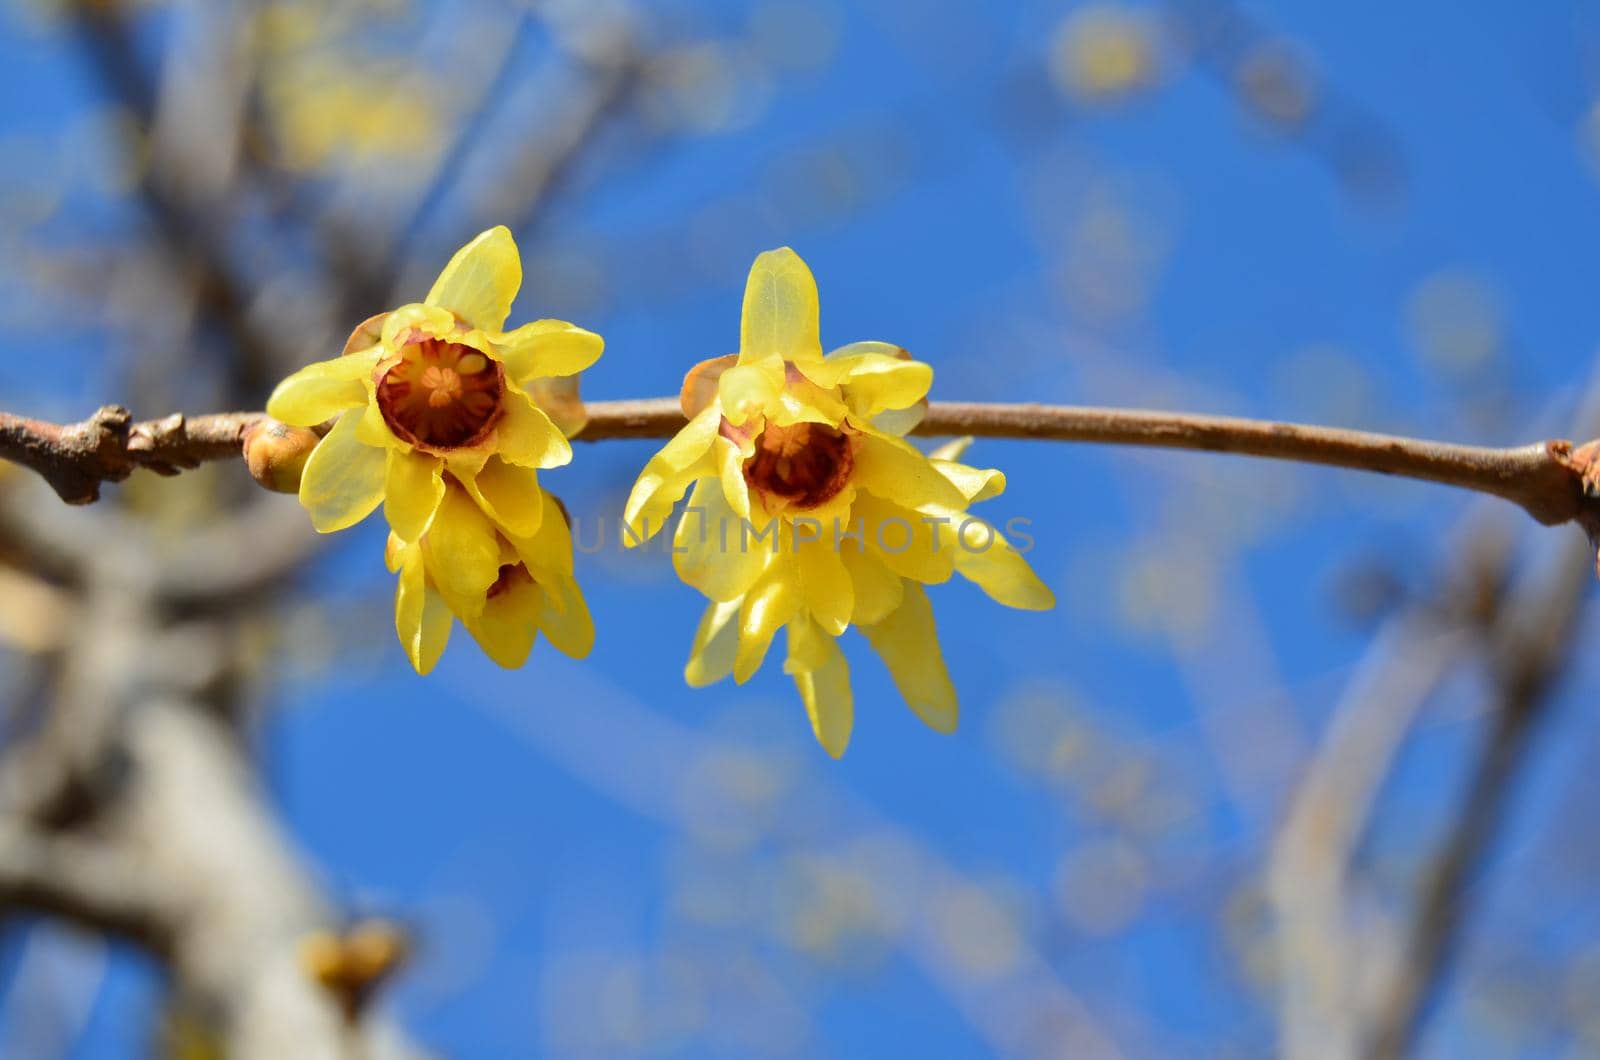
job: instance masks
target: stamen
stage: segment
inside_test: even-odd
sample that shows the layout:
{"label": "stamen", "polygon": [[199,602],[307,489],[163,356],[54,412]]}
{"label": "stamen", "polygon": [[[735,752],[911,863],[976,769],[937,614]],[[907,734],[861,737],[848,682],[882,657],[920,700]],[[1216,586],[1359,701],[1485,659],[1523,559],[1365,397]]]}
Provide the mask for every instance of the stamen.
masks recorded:
{"label": "stamen", "polygon": [[473,445],[485,437],[499,416],[504,387],[503,370],[499,363],[470,347],[412,333],[398,356],[379,366],[382,374],[377,390],[378,403],[385,420],[397,437],[427,450],[443,450]]}
{"label": "stamen", "polygon": [[853,466],[853,446],[849,435],[832,427],[813,423],[802,423],[787,427],[767,425],[756,440],[756,452],[744,465],[744,474],[748,484],[786,507],[801,509],[813,508],[836,496],[847,482]]}

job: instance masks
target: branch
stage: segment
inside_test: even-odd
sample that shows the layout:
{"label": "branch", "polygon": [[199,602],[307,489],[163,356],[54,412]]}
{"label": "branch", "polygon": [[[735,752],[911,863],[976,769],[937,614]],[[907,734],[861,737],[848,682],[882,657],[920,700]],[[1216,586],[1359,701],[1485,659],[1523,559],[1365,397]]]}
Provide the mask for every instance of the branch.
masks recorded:
{"label": "branch", "polygon": [[[0,914],[41,913],[130,939],[150,951],[163,967],[176,1007],[234,1060],[388,1060],[415,1055],[391,1022],[364,1005],[380,975],[394,964],[348,963],[334,947],[344,917],[281,827],[255,771],[239,688],[259,661],[242,626],[261,599],[236,597],[208,617],[166,591],[157,548],[119,531],[105,531],[74,586],[74,635],[63,644],[50,676],[51,708],[39,722],[13,734],[0,761]],[[308,939],[320,940],[322,961],[308,966],[303,951]],[[6,507],[29,502],[7,492]]]}
{"label": "branch", "polygon": [[[1370,471],[1454,486],[1511,500],[1546,526],[1576,521],[1592,532],[1600,525],[1598,443],[1577,447],[1559,440],[1508,448],[1471,446],[1353,430],[1203,414],[1095,407],[935,402],[913,433],[924,436],[956,435],[1118,444],[1229,453]],[[101,481],[121,481],[138,466],[169,475],[206,461],[238,456],[246,429],[264,417],[259,413],[236,412],[186,418],[181,414],[134,423],[126,409],[108,405],[80,424],[58,425],[0,413],[0,457],[28,466],[43,476],[69,504],[95,501]],[[587,406],[588,422],[576,440],[668,438],[686,423],[675,398],[593,402]]]}
{"label": "branch", "polygon": [[184,917],[167,889],[155,885],[138,859],[127,857],[107,844],[65,835],[56,835],[14,822],[0,823],[0,912],[25,911],[53,916],[136,943],[160,955],[169,955]]}
{"label": "branch", "polygon": [[1375,970],[1387,936],[1360,915],[1355,866],[1381,790],[1405,741],[1439,684],[1461,665],[1462,654],[1481,644],[1505,603],[1500,591],[1512,561],[1513,541],[1483,507],[1451,535],[1456,541],[1438,565],[1446,577],[1442,590],[1421,595],[1387,623],[1331,713],[1332,719],[1306,771],[1270,857],[1267,892],[1277,919],[1281,1010],[1279,1054],[1287,1060],[1352,1060],[1358,1055],[1373,997],[1387,993]]}
{"label": "branch", "polygon": [[1093,407],[934,403],[916,434],[953,434],[1104,443],[1221,452],[1363,470],[1440,483],[1498,496],[1518,504],[1542,524],[1553,525],[1579,518],[1584,506],[1580,479],[1587,464],[1577,467],[1569,442],[1555,441],[1510,448],[1469,446],[1353,430],[1199,414]]}
{"label": "branch", "polygon": [[1531,584],[1509,606],[1491,631],[1487,646],[1493,684],[1489,705],[1492,717],[1445,837],[1426,865],[1412,918],[1398,951],[1401,960],[1384,990],[1364,1049],[1366,1060],[1399,1060],[1410,1053],[1422,1030],[1431,1003],[1440,993],[1462,944],[1472,908],[1473,887],[1486,870],[1517,790],[1516,783],[1533,749],[1535,730],[1552,708],[1554,689],[1572,668],[1580,633],[1588,587],[1569,573],[1580,558],[1564,548],[1545,557]]}
{"label": "branch", "polygon": [[86,504],[98,500],[100,483],[122,481],[138,466],[167,476],[208,461],[240,455],[244,430],[262,416],[250,413],[218,414],[198,417],[191,423],[180,412],[160,419],[134,423],[129,411],[119,406],[104,406],[87,420],[63,426],[0,412],[0,457],[26,466],[43,476],[65,503]]}

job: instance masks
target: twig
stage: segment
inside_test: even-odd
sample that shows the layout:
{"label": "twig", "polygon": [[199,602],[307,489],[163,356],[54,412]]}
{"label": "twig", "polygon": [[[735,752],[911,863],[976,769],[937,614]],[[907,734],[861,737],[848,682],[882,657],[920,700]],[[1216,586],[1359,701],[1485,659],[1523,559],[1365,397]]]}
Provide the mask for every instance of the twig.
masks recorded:
{"label": "twig", "polygon": [[[187,196],[180,177],[170,171],[170,159],[159,153],[146,165],[139,165],[138,198],[161,243],[192,282],[199,304],[232,346],[234,355],[225,363],[242,391],[263,393],[294,358],[294,347],[250,317],[251,285],[233,258],[215,211]],[[129,157],[141,157],[143,139],[158,126],[156,79],[142,67],[125,11],[118,5],[77,0],[67,6],[73,30],[107,96],[125,106],[136,120],[137,133],[128,146]]]}
{"label": "twig", "polygon": [[548,131],[507,160],[495,185],[478,211],[483,228],[498,219],[510,218],[509,226],[525,240],[541,225],[581,164],[588,160],[598,139],[631,100],[647,55],[638,46],[628,20],[620,18],[588,29],[595,35],[587,56],[579,56],[590,80],[588,90],[562,114],[552,115],[544,124]]}
{"label": "twig", "polygon": [[63,426],[0,412],[0,456],[38,472],[67,504],[88,504],[98,499],[100,483],[122,481],[137,467],[144,467],[168,476],[211,460],[240,456],[244,430],[262,416],[251,413],[214,414],[189,421],[181,414],[135,423],[127,409],[106,405],[85,421]]}
{"label": "twig", "polygon": [[1579,474],[1575,474],[1570,447],[1566,442],[1547,442],[1512,448],[1466,446],[1391,435],[1282,422],[1173,412],[1066,406],[935,403],[916,433],[936,435],[966,435],[1091,442],[1222,452],[1364,470],[1441,483],[1495,495],[1516,502],[1541,523],[1553,525],[1577,518],[1583,508]]}
{"label": "twig", "polygon": [[1463,939],[1474,879],[1487,863],[1504,822],[1519,777],[1533,746],[1531,738],[1551,707],[1553,690],[1571,667],[1588,589],[1584,580],[1571,578],[1572,567],[1582,559],[1565,547],[1547,556],[1532,585],[1512,602],[1492,632],[1488,653],[1493,671],[1492,718],[1447,835],[1428,864],[1409,929],[1399,948],[1400,963],[1383,994],[1363,1055],[1372,1060],[1398,1060],[1409,1053],[1420,1032],[1431,1001],[1442,988]]}
{"label": "twig", "polygon": [[[390,217],[371,217],[370,174],[357,169],[330,196],[335,205],[315,228],[321,271],[334,282],[341,316],[356,319],[366,317],[373,305],[396,304],[406,299],[399,286],[405,271],[404,248],[414,250],[421,243],[425,220],[457,188],[463,167],[484,142],[484,128],[505,99],[516,74],[525,72],[519,62],[521,45],[533,20],[531,11],[514,12],[495,31],[497,57],[479,56],[482,66],[463,75],[474,79],[473,102],[453,115],[451,139],[436,154],[415,160],[414,180],[399,203],[389,208]],[[461,48],[457,42],[434,44],[435,49]]]}
{"label": "twig", "polygon": [[[1577,520],[1589,530],[1600,518],[1600,509],[1586,488],[1596,446],[1573,447],[1563,440],[1506,448],[1471,446],[1336,428],[1188,413],[1091,407],[934,402],[914,433],[925,436],[956,435],[1102,443],[1221,452],[1363,470],[1445,484],[1509,499],[1546,526]],[[245,430],[262,417],[260,413],[228,413],[184,418],[181,414],[135,424],[125,409],[109,405],[81,424],[57,425],[0,413],[0,456],[25,465],[42,474],[69,504],[96,500],[100,481],[119,481],[140,466],[168,474],[204,462],[238,455]],[[597,402],[587,405],[588,422],[577,440],[667,438],[686,422],[675,399],[659,398]]]}
{"label": "twig", "polygon": [[1273,847],[1267,879],[1268,895],[1276,915],[1281,986],[1280,1055],[1289,1060],[1355,1057],[1362,978],[1354,973],[1369,946],[1355,926],[1350,896],[1352,867],[1381,786],[1402,743],[1426,701],[1461,650],[1464,634],[1445,631],[1421,616],[1407,614],[1392,620],[1333,713],[1334,719],[1291,804],[1288,818]]}

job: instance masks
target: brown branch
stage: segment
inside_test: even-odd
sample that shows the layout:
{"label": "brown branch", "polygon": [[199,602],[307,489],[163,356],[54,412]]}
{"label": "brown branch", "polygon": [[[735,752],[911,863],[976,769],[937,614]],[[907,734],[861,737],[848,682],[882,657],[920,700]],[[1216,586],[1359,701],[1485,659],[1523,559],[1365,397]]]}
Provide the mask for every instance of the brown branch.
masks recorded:
{"label": "brown branch", "polygon": [[[1552,525],[1578,519],[1587,510],[1582,481],[1590,457],[1587,449],[1575,453],[1568,442],[1555,441],[1510,448],[1468,446],[1353,430],[1190,413],[1094,407],[934,402],[914,434],[925,436],[972,436],[1101,443],[1220,452],[1357,469],[1446,484],[1497,496],[1515,502],[1541,523]],[[578,439],[668,437],[685,423],[676,401],[669,398],[595,403],[588,406],[589,423]]]}
{"label": "brown branch", "polygon": [[1363,470],[1440,483],[1498,496],[1518,504],[1541,523],[1552,525],[1576,519],[1584,508],[1580,481],[1581,469],[1574,468],[1566,442],[1547,442],[1511,448],[1469,446],[1361,431],[1223,416],[1126,409],[1062,406],[935,403],[916,433],[1078,441],[1222,452]]}
{"label": "brown branch", "polygon": [[[1450,485],[1511,500],[1547,526],[1575,520],[1591,531],[1600,521],[1592,466],[1599,446],[1572,447],[1567,441],[1552,441],[1508,448],[1470,446],[1345,429],[1189,413],[1093,407],[941,402],[932,404],[915,434],[926,436],[973,436],[1102,443],[1231,453],[1370,471]],[[202,462],[238,455],[245,430],[262,417],[259,413],[225,413],[185,419],[181,414],[135,424],[125,409],[109,405],[81,424],[57,425],[0,413],[0,455],[40,472],[69,504],[95,501],[100,481],[120,481],[138,466],[169,474]],[[577,440],[668,438],[685,424],[675,398],[594,402],[587,406],[588,422]]]}
{"label": "brown branch", "polygon": [[211,460],[240,456],[243,433],[250,424],[261,418],[260,414],[234,413],[201,416],[190,422],[181,414],[135,423],[127,409],[106,405],[85,421],[63,426],[0,412],[0,457],[26,466],[43,476],[67,504],[85,504],[98,500],[100,483],[122,481],[139,466],[168,476]]}

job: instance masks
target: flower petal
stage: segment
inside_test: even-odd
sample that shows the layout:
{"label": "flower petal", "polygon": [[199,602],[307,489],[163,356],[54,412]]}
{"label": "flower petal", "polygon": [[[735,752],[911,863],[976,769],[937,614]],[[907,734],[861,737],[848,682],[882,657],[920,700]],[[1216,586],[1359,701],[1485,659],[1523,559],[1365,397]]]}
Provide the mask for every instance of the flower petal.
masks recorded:
{"label": "flower petal", "polygon": [[940,525],[936,520],[950,516],[927,516],[863,492],[856,497],[851,517],[862,522],[867,552],[894,573],[924,584],[937,584],[948,580],[953,571],[955,548],[936,530]]}
{"label": "flower petal", "polygon": [[738,354],[731,354],[702,361],[692,367],[686,375],[680,390],[680,407],[687,419],[692,419],[706,409],[719,395],[719,381],[722,374],[738,362]]}
{"label": "flower petal", "polygon": [[923,589],[914,583],[904,585],[904,598],[900,607],[879,624],[861,627],[870,644],[884,660],[898,689],[907,703],[927,725],[940,732],[949,733],[957,729],[958,701],[940,650],[931,606]]}
{"label": "flower petal", "polygon": [[535,470],[507,463],[498,456],[492,455],[478,468],[463,460],[452,465],[452,472],[486,515],[511,537],[532,537],[540,530],[545,510],[545,498]]}
{"label": "flower petal", "polygon": [[395,353],[416,337],[414,333],[457,342],[463,337],[458,325],[457,315],[445,306],[418,303],[412,303],[395,309],[385,316],[380,327],[381,344],[385,350]]}
{"label": "flower petal", "polygon": [[822,355],[819,333],[819,308],[817,287],[810,269],[792,249],[785,247],[758,255],[747,280],[742,313],[740,363],[745,364],[775,355],[781,359],[798,362],[820,360]]}
{"label": "flower petal", "polygon": [[847,748],[853,725],[853,698],[847,662],[835,641],[811,621],[800,617],[788,625],[789,657],[784,669],[793,675],[817,739],[831,757],[840,758]]}
{"label": "flower petal", "polygon": [[587,413],[580,396],[579,378],[575,376],[552,378],[540,378],[531,380],[522,388],[537,407],[544,412],[564,435],[570,439],[582,431],[587,422]]}
{"label": "flower petal", "polygon": [[765,411],[772,422],[785,427],[804,422],[836,426],[844,420],[850,409],[831,390],[820,387],[804,376],[798,375],[787,378]]}
{"label": "flower petal", "polygon": [[293,426],[312,427],[367,401],[366,379],[374,369],[378,360],[377,351],[340,357],[308,365],[279,383],[268,400],[267,411],[270,416]]}
{"label": "flower petal", "polygon": [[532,322],[500,336],[495,341],[497,353],[512,381],[522,387],[535,378],[572,376],[593,365],[603,351],[603,339],[599,335],[564,321],[546,319]]}
{"label": "flower petal", "polygon": [[369,317],[356,327],[348,338],[342,351],[344,355],[370,351],[381,343],[383,327],[390,311],[385,311]]}
{"label": "flower petal", "polygon": [[569,576],[560,575],[554,578],[546,587],[539,617],[539,624],[551,644],[568,657],[579,659],[586,657],[592,649],[595,637],[592,619],[585,600],[575,580]]}
{"label": "flower petal", "polygon": [[705,474],[715,474],[717,469],[712,452],[713,441],[717,438],[720,415],[717,409],[709,408],[693,419],[650,459],[634,484],[624,508],[623,521],[629,533],[624,535],[624,546],[630,547],[650,538],[661,529],[667,515],[695,479]]}
{"label": "flower petal", "polygon": [[565,465],[571,461],[572,451],[566,438],[545,413],[541,410],[520,390],[508,387],[503,400],[503,414],[496,428],[494,446],[501,458],[511,463],[532,468],[551,468]]}
{"label": "flower petal", "polygon": [[853,607],[850,620],[858,625],[869,625],[880,621],[900,605],[903,593],[903,578],[885,565],[879,557],[856,548],[842,548],[841,559],[851,578],[853,590]]}
{"label": "flower petal", "polygon": [[825,633],[831,636],[841,635],[850,623],[854,602],[854,592],[852,579],[828,531],[825,527],[821,539],[801,541],[797,550],[796,567],[801,595],[807,609]]}
{"label": "flower petal", "polygon": [[924,399],[906,408],[900,409],[888,409],[878,413],[870,419],[869,423],[871,427],[885,434],[897,437],[903,437],[910,434],[925,418],[929,403]]}
{"label": "flower petal", "polygon": [[497,226],[482,233],[456,252],[439,276],[425,299],[425,304],[450,310],[473,327],[486,331],[497,331],[501,329],[520,286],[522,277],[520,260],[514,239],[506,226]]}
{"label": "flower petal", "polygon": [[964,577],[975,583],[994,600],[1006,606],[1026,610],[1048,610],[1056,604],[1053,593],[1037,576],[1023,556],[990,523],[968,516],[964,521],[955,525],[949,536],[954,548],[955,569]]}
{"label": "flower petal", "polygon": [[413,544],[404,550],[397,586],[395,607],[397,635],[408,659],[418,674],[426,675],[433,669],[442,654],[450,634],[452,616],[443,599],[426,581],[422,548]]}
{"label": "flower petal", "polygon": [[532,581],[521,581],[485,601],[482,613],[474,618],[464,620],[464,625],[486,655],[504,669],[518,669],[526,662],[537,636],[538,621],[544,594]]}
{"label": "flower petal", "polygon": [[389,450],[384,491],[384,513],[392,531],[404,542],[418,541],[430,526],[445,491],[442,473],[442,462],[438,457],[418,452],[405,452]]}
{"label": "flower petal", "polygon": [[317,531],[326,533],[344,529],[362,520],[376,508],[384,496],[386,450],[365,445],[356,436],[362,412],[353,410],[343,414],[334,427],[318,444],[307,460],[299,491],[300,502],[306,508]]}
{"label": "flower petal", "polygon": [[706,687],[732,674],[739,641],[739,624],[736,620],[741,610],[742,600],[736,599],[723,602],[712,602],[705,611],[697,629],[690,655],[684,673],[686,682],[693,688]]}
{"label": "flower petal", "polygon": [[928,511],[962,511],[966,506],[966,498],[921,452],[903,441],[869,430],[859,435],[854,452],[855,461],[851,476],[852,483],[883,499],[893,501],[906,508]]}
{"label": "flower petal", "polygon": [[697,482],[678,524],[674,539],[673,564],[681,579],[715,601],[728,601],[741,597],[764,569],[770,557],[764,550],[747,542],[743,533],[743,520],[729,507],[719,479],[707,477]]}
{"label": "flower petal", "polygon": [[740,518],[748,520],[751,515],[749,485],[744,475],[744,466],[747,456],[740,446],[730,440],[719,437],[714,443],[717,471],[722,485],[724,496],[732,512]]}
{"label": "flower petal", "polygon": [[400,540],[391,530],[386,539],[385,552],[384,556],[386,568],[391,574],[398,574],[401,569],[404,558],[412,544]]}
{"label": "flower petal", "polygon": [[930,460],[952,462],[959,461],[975,440],[973,436],[969,435],[951,439],[935,447],[928,455]]}
{"label": "flower petal", "polygon": [[[520,560],[538,575],[549,574],[571,575],[573,570],[573,552],[571,532],[563,509],[558,500],[550,493],[541,491],[543,511],[537,533],[529,538],[513,538],[514,549]],[[561,594],[556,593],[557,603]]]}
{"label": "flower petal", "polygon": [[357,438],[366,445],[379,448],[407,450],[411,448],[410,444],[398,438],[389,427],[373,394],[373,389],[369,384],[369,400],[362,410],[357,430]]}
{"label": "flower petal", "polygon": [[852,413],[861,419],[868,420],[887,410],[907,409],[926,398],[933,379],[933,370],[927,363],[876,353],[853,354],[842,360],[841,366],[844,370],[840,382]]}
{"label": "flower petal", "polygon": [[780,556],[768,565],[764,573],[744,598],[740,614],[740,637],[735,659],[734,676],[737,683],[744,684],[759,668],[775,633],[795,615],[802,602],[793,576],[792,563],[787,556]]}
{"label": "flower petal", "polygon": [[488,589],[497,580],[501,563],[501,549],[494,527],[462,488],[449,488],[446,492],[423,544],[427,554],[429,571],[438,587],[458,614],[472,617],[481,612]]}
{"label": "flower petal", "polygon": [[774,356],[759,360],[741,360],[739,364],[722,372],[718,380],[718,397],[722,413],[732,424],[743,425],[776,404],[783,392],[785,381],[784,365],[780,358]]}
{"label": "flower petal", "polygon": [[996,469],[980,469],[950,460],[934,458],[929,462],[960,491],[970,504],[985,500],[1000,495],[1006,487],[1006,478],[1003,472]]}
{"label": "flower petal", "polygon": [[843,345],[828,352],[824,359],[829,369],[836,374],[829,382],[837,382],[841,374],[847,374],[853,362],[864,355],[879,356],[907,361],[912,359],[908,350],[895,344],[876,340],[862,340]]}

